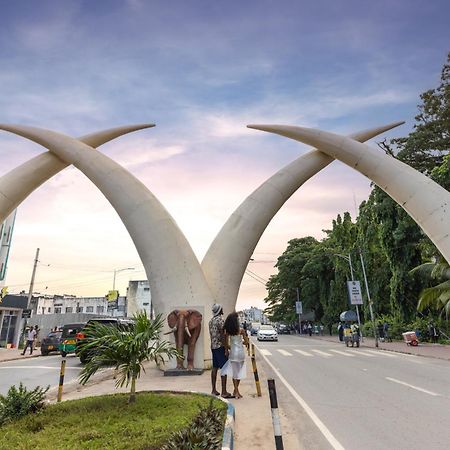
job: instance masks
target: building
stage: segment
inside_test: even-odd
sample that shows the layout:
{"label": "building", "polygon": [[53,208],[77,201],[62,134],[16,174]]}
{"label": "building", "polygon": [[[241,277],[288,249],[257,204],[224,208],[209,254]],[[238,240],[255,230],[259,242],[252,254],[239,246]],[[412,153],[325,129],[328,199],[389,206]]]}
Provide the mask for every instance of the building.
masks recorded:
{"label": "building", "polygon": [[243,310],[244,316],[245,314],[246,321],[253,322],[257,322],[265,324],[268,320],[266,316],[263,311],[263,310],[260,309],[255,307],[251,307],[251,308]]}
{"label": "building", "polygon": [[0,226],[0,287],[4,286],[5,279],[6,275],[9,252],[11,245],[12,237],[14,226],[16,210],[7,217],[7,218]]}
{"label": "building", "polygon": [[129,285],[127,289],[127,316],[130,317],[134,314],[139,311],[146,311],[149,317],[153,317],[152,307],[151,302],[151,295],[150,286],[148,280],[141,280],[137,281],[129,281]]}
{"label": "building", "polygon": [[27,308],[27,296],[23,295],[7,295],[2,299],[0,299],[0,347],[17,347],[19,340],[21,328],[22,311]]}

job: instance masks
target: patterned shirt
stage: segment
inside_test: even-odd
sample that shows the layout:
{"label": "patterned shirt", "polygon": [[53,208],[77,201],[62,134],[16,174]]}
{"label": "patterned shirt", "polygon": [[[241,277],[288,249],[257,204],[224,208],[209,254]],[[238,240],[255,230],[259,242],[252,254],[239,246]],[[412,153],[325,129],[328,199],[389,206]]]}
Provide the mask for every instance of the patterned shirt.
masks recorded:
{"label": "patterned shirt", "polygon": [[209,325],[209,329],[211,341],[211,349],[217,349],[223,346],[223,327],[224,323],[221,315],[217,315],[210,320]]}

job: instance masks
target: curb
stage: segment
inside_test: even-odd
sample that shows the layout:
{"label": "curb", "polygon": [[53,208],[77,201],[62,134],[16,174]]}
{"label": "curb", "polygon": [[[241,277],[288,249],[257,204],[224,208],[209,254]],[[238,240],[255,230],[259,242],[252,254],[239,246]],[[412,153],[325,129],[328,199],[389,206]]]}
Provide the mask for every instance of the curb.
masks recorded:
{"label": "curb", "polygon": [[6,358],[7,359],[1,359],[0,362],[7,362],[19,360],[24,360],[39,357],[42,355],[40,354],[35,354],[37,355],[33,355],[25,356],[19,355]]}
{"label": "curb", "polygon": [[235,409],[233,405],[229,402],[228,402],[227,416],[225,424],[223,437],[222,444],[222,450],[233,450],[234,446],[234,433],[235,413]]}

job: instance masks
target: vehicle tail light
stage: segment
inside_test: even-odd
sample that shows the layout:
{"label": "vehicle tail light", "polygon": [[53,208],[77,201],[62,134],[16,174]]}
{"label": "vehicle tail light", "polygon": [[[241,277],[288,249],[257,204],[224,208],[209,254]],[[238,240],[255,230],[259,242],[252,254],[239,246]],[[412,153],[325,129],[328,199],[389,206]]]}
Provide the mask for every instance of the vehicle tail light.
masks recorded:
{"label": "vehicle tail light", "polygon": [[80,332],[76,334],[76,338],[79,339],[85,339],[86,335],[84,333]]}

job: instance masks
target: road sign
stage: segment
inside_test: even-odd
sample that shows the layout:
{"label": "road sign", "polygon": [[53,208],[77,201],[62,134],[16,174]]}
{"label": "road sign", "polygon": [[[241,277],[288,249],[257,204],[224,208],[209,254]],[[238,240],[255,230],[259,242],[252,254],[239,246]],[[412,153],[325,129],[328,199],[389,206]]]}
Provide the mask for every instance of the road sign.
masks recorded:
{"label": "road sign", "polygon": [[302,303],[301,301],[297,301],[296,304],[296,314],[302,314]]}
{"label": "road sign", "polygon": [[350,302],[350,304],[355,305],[362,305],[363,303],[362,295],[361,291],[360,282],[358,281],[354,280],[352,281],[348,281],[347,284]]}
{"label": "road sign", "polygon": [[31,318],[31,309],[23,309],[22,312],[22,319],[27,319]]}

